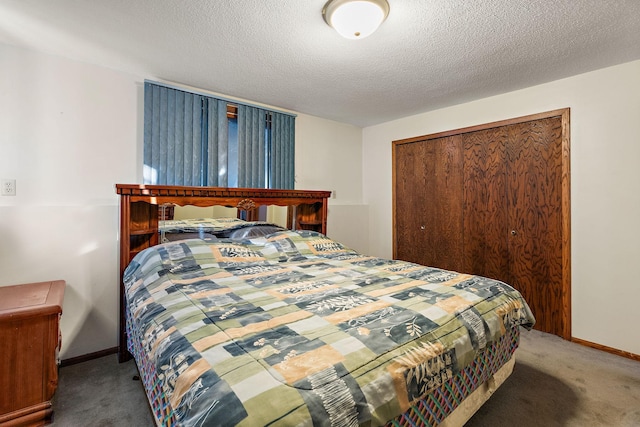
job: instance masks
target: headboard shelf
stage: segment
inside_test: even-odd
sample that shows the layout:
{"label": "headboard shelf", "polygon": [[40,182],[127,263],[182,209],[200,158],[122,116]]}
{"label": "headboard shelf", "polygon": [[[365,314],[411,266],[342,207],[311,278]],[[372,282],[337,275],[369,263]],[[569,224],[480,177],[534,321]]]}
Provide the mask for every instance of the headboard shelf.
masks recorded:
{"label": "headboard shelf", "polygon": [[272,205],[287,207],[287,228],[311,230],[326,234],[329,191],[237,188],[215,187],[197,187],[130,184],[116,184],[116,192],[120,197],[120,304],[119,361],[126,361],[131,357],[126,348],[126,338],[124,304],[124,287],[122,280],[124,270],[134,256],[143,250],[159,243],[158,219],[159,215],[159,205],[208,207],[213,206],[221,206],[237,208],[239,212],[243,211],[245,218],[250,221],[257,220],[259,207]]}
{"label": "headboard shelf", "polygon": [[129,196],[132,202],[139,201],[151,202],[155,205],[169,203],[180,205],[209,206],[219,205],[236,207],[239,202],[248,198],[252,200],[258,205],[268,205],[289,206],[312,203],[318,201],[326,200],[331,195],[331,191],[295,190],[238,188],[214,187],[195,187],[125,184],[116,184],[117,195]]}

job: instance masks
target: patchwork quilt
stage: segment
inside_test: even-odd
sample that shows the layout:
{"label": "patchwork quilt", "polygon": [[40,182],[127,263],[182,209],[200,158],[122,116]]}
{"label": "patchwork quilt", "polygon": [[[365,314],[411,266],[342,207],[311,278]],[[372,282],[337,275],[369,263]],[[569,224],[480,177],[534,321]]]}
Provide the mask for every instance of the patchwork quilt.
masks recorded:
{"label": "patchwork quilt", "polygon": [[536,320],[520,294],[507,284],[491,279],[360,254],[323,235],[309,231],[282,231],[260,238],[238,241],[185,240],[153,246],[137,255],[124,273],[130,341],[129,347],[140,366],[151,371],[152,387],[168,403],[159,416],[159,423],[191,426],[214,425],[305,425],[328,426],[380,425],[406,411],[411,405],[464,369],[474,358],[513,327],[531,328]]}

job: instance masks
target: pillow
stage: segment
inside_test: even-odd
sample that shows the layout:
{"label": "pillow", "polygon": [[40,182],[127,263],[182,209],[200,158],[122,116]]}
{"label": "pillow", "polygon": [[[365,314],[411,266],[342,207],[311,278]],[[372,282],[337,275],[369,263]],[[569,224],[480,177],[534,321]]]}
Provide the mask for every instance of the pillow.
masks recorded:
{"label": "pillow", "polygon": [[180,232],[184,233],[193,232],[204,232],[218,234],[218,233],[244,226],[247,222],[237,218],[200,218],[196,219],[168,220],[159,222],[159,230],[166,232]]}
{"label": "pillow", "polygon": [[282,227],[274,225],[248,225],[248,226],[233,230],[228,234],[227,238],[234,240],[238,240],[247,239],[265,236],[281,231],[285,231],[286,229]]}
{"label": "pillow", "polygon": [[236,218],[201,218],[199,219],[189,219],[161,221],[159,225],[160,232],[171,233],[208,233],[216,236],[220,238],[228,238],[236,240],[263,236],[287,229],[274,224],[262,221],[246,221]]}
{"label": "pillow", "polygon": [[289,258],[297,256],[330,256],[348,253],[356,253],[356,252],[318,232],[306,230],[292,231],[289,230],[266,237],[267,245],[275,246],[276,251]]}

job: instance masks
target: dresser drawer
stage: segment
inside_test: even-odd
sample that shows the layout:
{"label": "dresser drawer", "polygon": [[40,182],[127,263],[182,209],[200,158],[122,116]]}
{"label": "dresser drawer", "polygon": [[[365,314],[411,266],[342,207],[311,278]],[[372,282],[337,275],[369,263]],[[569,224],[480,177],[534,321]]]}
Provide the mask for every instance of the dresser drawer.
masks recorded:
{"label": "dresser drawer", "polygon": [[58,356],[61,346],[61,334],[59,326],[65,285],[65,281],[55,281],[0,287],[0,352],[3,356],[0,360],[0,390],[11,390],[11,393],[0,393],[0,423],[39,425],[43,424],[52,415],[51,400],[57,387],[58,379]]}

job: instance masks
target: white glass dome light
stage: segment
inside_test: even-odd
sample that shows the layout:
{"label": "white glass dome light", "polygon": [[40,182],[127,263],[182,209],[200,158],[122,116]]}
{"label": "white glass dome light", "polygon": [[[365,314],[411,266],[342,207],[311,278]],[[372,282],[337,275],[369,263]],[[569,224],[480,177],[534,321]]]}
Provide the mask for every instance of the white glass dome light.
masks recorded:
{"label": "white glass dome light", "polygon": [[323,16],[327,24],[334,28],[342,36],[349,39],[361,39],[366,37],[373,33],[384,21],[388,15],[389,11],[389,3],[385,0],[330,0],[325,6],[323,10]]}

